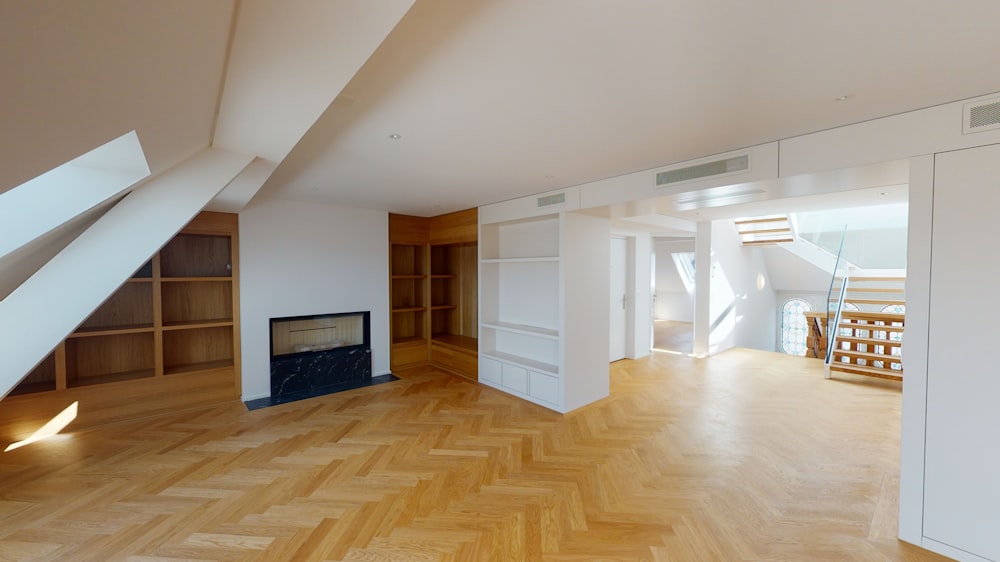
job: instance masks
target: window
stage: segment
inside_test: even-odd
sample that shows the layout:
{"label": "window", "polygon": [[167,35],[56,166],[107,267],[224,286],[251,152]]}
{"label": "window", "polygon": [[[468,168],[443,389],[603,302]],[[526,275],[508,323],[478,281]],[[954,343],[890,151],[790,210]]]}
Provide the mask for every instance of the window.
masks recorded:
{"label": "window", "polygon": [[881,312],[888,313],[905,314],[905,305],[897,304],[892,304],[886,306],[881,309]]}
{"label": "window", "polygon": [[[841,312],[860,312],[859,307],[853,303],[848,302],[844,302],[842,307]],[[838,336],[849,337],[853,334],[852,328],[841,328]],[[836,312],[837,306],[837,302],[831,302],[829,306],[831,315]]]}
{"label": "window", "polygon": [[809,303],[802,299],[794,298],[784,303],[781,309],[781,348],[784,353],[794,355],[805,356],[807,349],[808,325],[804,314],[812,309]]}
{"label": "window", "polygon": [[[888,313],[905,314],[905,305],[898,304],[886,305],[881,310],[881,312]],[[888,338],[892,341],[902,341],[902,332],[894,331],[888,334]],[[899,347],[894,347],[892,350],[893,355],[900,355],[901,351]],[[897,322],[893,322],[894,325],[901,325]]]}
{"label": "window", "polygon": [[671,254],[673,260],[683,283],[687,291],[690,292],[694,290],[696,279],[695,252],[680,252]]}

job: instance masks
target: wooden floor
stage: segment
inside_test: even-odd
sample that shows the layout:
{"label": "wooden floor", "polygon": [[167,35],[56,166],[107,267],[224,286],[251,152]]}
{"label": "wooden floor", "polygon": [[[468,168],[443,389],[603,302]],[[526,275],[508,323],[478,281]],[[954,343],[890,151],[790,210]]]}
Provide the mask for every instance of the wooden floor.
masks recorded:
{"label": "wooden floor", "polygon": [[690,354],[693,353],[693,323],[668,320],[656,320],[654,323],[654,347],[656,350]]}
{"label": "wooden floor", "polygon": [[397,373],[401,381],[251,412],[236,404],[64,435],[0,455],[0,560],[356,560],[661,560],[678,561],[799,560],[944,560],[895,540],[900,416],[899,383],[866,379],[823,380],[820,362],[753,350],[733,350],[705,360],[658,352],[650,359],[614,363],[610,398],[565,417],[429,368]]}

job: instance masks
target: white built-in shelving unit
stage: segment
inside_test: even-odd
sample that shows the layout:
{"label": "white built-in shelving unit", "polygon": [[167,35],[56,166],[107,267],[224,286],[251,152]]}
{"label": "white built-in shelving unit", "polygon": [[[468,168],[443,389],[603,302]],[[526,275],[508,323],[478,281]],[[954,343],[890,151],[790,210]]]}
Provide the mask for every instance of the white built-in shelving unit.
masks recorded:
{"label": "white built-in shelving unit", "polygon": [[547,215],[480,224],[479,242],[480,268],[480,329],[480,382],[560,412],[567,412],[608,395],[608,258],[609,229],[607,220],[575,213],[556,213]]}

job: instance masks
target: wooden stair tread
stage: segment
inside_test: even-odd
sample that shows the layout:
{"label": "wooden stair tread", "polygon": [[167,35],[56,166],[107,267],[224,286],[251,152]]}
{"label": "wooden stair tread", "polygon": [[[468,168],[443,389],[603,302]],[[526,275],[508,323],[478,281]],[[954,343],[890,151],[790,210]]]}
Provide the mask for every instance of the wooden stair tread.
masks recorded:
{"label": "wooden stair tread", "polygon": [[849,286],[847,289],[847,293],[857,293],[861,294],[868,293],[875,294],[873,293],[886,294],[904,294],[906,289],[899,287],[855,287]]}
{"label": "wooden stair tread", "polygon": [[783,238],[781,239],[769,239],[765,240],[743,241],[742,245],[746,246],[751,245],[757,245],[776,244],[781,243],[792,242],[795,240],[791,238]]}
{"label": "wooden stair tread", "polygon": [[738,225],[755,224],[767,223],[786,222],[788,221],[788,217],[784,215],[779,216],[738,220],[734,221],[734,224]]}
{"label": "wooden stair tread", "polygon": [[[850,280],[856,282],[905,282],[907,277],[889,277],[867,276],[859,276],[857,277],[850,277]],[[842,279],[840,276],[838,279]]]}
{"label": "wooden stair tread", "polygon": [[902,341],[852,336],[838,336],[836,339],[837,342],[845,342],[858,343],[872,345],[892,346],[895,347],[901,346]]}
{"label": "wooden stair tread", "polygon": [[904,322],[905,318],[905,314],[901,313],[879,312],[857,311],[842,311],[841,315],[841,319],[852,319],[893,322]]}
{"label": "wooden stair tread", "polygon": [[783,228],[759,229],[743,230],[737,232],[742,236],[746,235],[759,234],[767,234],[786,233],[791,234],[792,230],[788,226]]}
{"label": "wooden stair tread", "polygon": [[848,303],[857,304],[889,305],[900,305],[905,306],[905,301],[886,299],[865,299],[848,297],[843,300]]}
{"label": "wooden stair tread", "polygon": [[843,322],[838,325],[843,329],[865,330],[874,331],[897,332],[904,332],[905,327],[900,325],[882,325],[878,324],[856,323]]}
{"label": "wooden stair tread", "polygon": [[865,352],[841,349],[836,349],[832,354],[836,357],[847,357],[855,359],[863,359],[873,361],[879,361],[901,363],[902,358],[897,355],[891,355],[880,353]]}
{"label": "wooden stair tread", "polygon": [[830,370],[834,372],[842,372],[869,376],[893,380],[902,381],[902,372],[889,369],[882,369],[857,365],[853,365],[845,363],[830,363]]}

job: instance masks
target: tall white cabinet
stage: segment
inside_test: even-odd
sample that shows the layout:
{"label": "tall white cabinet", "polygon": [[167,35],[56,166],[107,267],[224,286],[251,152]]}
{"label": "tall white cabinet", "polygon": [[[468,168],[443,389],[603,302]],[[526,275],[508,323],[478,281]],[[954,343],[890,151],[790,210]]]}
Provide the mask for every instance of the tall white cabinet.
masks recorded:
{"label": "tall white cabinet", "polygon": [[995,350],[997,327],[988,307],[996,300],[996,281],[1000,273],[1000,265],[989,247],[1000,199],[1000,144],[937,154],[934,163],[933,210],[933,237],[931,252],[926,393],[924,457],[923,545],[961,560],[1000,560],[1000,481],[997,476],[1000,465],[1000,442],[996,430],[1000,425],[1000,381]]}
{"label": "tall white cabinet", "polygon": [[479,240],[480,351],[479,382],[554,410],[564,413],[609,396],[608,343],[609,339],[607,298],[609,293],[609,223],[606,219],[572,212],[560,213],[490,222],[491,213],[481,213]]}

